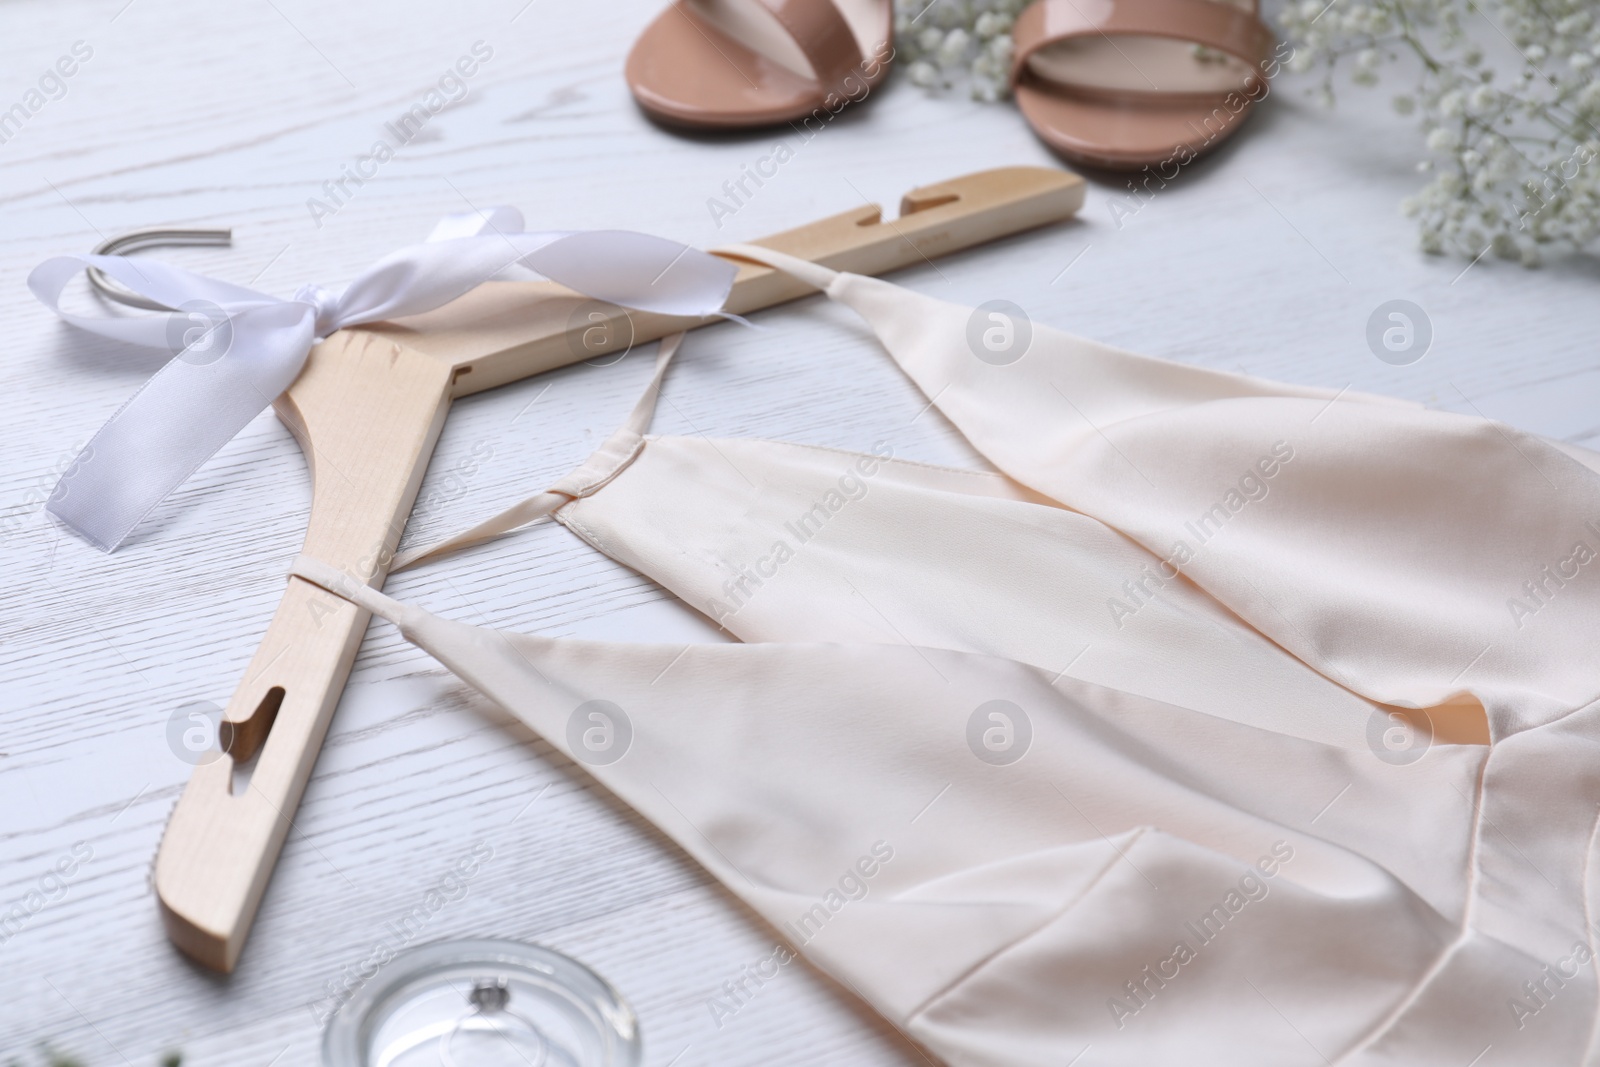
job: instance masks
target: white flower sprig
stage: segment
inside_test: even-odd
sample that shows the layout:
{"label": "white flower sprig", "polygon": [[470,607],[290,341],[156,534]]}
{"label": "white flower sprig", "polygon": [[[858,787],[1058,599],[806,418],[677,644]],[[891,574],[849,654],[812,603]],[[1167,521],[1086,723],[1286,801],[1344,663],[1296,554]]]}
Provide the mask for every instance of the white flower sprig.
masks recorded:
{"label": "white flower sprig", "polygon": [[928,89],[950,89],[963,82],[974,99],[989,102],[1000,100],[1007,94],[1007,75],[1012,56],[1011,30],[1016,16],[1031,0],[896,0],[896,48],[907,64],[907,75],[913,83]]}
{"label": "white flower sprig", "polygon": [[[1476,258],[1489,251],[1534,267],[1546,252],[1587,248],[1600,236],[1600,21],[1594,0],[1294,0],[1283,11],[1280,22],[1296,49],[1291,70],[1323,70],[1322,98],[1332,105],[1335,74],[1347,68],[1355,85],[1376,85],[1380,66],[1408,55],[1417,68],[1415,89],[1393,98],[1398,113],[1418,116],[1429,155],[1417,167],[1434,178],[1401,206],[1418,220],[1422,248],[1430,253],[1454,252]],[[1486,62],[1486,48],[1505,53],[1518,71],[1502,80]]]}

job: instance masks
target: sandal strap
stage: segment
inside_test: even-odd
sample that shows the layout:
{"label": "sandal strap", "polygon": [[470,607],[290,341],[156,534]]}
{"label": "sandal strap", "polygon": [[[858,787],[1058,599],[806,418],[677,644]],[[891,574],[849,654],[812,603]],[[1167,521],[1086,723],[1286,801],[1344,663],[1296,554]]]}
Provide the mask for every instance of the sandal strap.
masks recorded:
{"label": "sandal strap", "polygon": [[852,74],[862,79],[865,59],[852,29],[833,0],[758,0],[795,42],[812,67],[825,92],[840,90]]}
{"label": "sandal strap", "polygon": [[[1273,33],[1257,16],[1222,0],[1039,0],[1020,13],[1013,28],[1014,51],[1009,80],[1014,87],[1025,72],[1028,59],[1043,47],[1065,40],[1119,35],[1159,37],[1186,41],[1229,54],[1251,67],[1253,77],[1262,78],[1262,62],[1270,56],[1275,43]],[[1161,92],[1128,95],[1169,95]]]}

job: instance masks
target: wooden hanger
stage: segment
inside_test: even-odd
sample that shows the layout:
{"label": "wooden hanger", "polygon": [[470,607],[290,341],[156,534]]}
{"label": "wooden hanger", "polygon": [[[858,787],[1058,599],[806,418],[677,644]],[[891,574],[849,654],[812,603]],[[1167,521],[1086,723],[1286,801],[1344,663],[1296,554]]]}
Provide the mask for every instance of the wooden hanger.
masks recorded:
{"label": "wooden hanger", "polygon": [[[303,551],[381,588],[452,400],[703,323],[602,305],[551,283],[488,283],[436,311],[399,321],[340,330],[312,350],[302,373],[274,405],[302,446],[313,478],[313,495]],[[226,973],[236,964],[369,621],[369,614],[342,600],[332,609],[319,589],[291,576],[278,608],[221,721],[220,743],[228,757],[198,766],[170,818],[156,858],[155,882],[165,927],[173,943],[201,964]],[[872,276],[1071,217],[1083,204],[1085,183],[1074,174],[1049,168],[1011,167],[972,174],[906,193],[898,220],[883,222],[879,207],[868,205],[754,242],[838,269]],[[809,286],[769,268],[742,263],[726,309],[742,314],[807,295]],[[257,759],[247,787],[233,794],[234,765]]]}

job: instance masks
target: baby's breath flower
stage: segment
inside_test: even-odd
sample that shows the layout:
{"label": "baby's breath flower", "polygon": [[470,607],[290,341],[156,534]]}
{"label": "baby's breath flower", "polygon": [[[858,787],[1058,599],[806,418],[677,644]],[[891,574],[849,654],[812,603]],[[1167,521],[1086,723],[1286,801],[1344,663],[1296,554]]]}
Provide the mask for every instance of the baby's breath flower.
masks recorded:
{"label": "baby's breath flower", "polygon": [[907,70],[908,77],[913,84],[926,88],[935,87],[939,82],[939,71],[933,64],[925,60],[918,60],[911,63]]}
{"label": "baby's breath flower", "polygon": [[[1427,154],[1416,166],[1428,183],[1401,204],[1404,213],[1417,219],[1421,247],[1431,253],[1454,252],[1475,258],[1491,248],[1497,256],[1533,267],[1550,251],[1591,247],[1600,236],[1600,146],[1593,134],[1600,125],[1600,28],[1596,24],[1594,0],[1344,0],[1325,10],[1325,0],[1302,0],[1285,5],[1280,21],[1296,51],[1292,70],[1326,72],[1315,92],[1331,103],[1334,76],[1343,67],[1356,84],[1374,83],[1384,62],[1403,58],[1416,77],[1415,89],[1393,97],[1395,112],[1418,120]],[[1501,55],[1502,37],[1520,53],[1510,79],[1501,79],[1485,62],[1484,39]]]}
{"label": "baby's breath flower", "polygon": [[1012,51],[1010,33],[1016,17],[1031,0],[896,0],[896,26],[904,57],[911,61],[911,81],[919,86],[941,90],[962,84],[974,99],[993,102],[1007,96],[1009,67]]}
{"label": "baby's breath flower", "polygon": [[974,33],[981,39],[991,39],[996,38],[1003,34],[1008,34],[1014,21],[1011,16],[998,11],[986,10],[979,14],[974,23]]}
{"label": "baby's breath flower", "polygon": [[966,58],[973,37],[967,32],[959,27],[948,32],[944,37],[937,50],[938,59],[943,65],[950,66]]}

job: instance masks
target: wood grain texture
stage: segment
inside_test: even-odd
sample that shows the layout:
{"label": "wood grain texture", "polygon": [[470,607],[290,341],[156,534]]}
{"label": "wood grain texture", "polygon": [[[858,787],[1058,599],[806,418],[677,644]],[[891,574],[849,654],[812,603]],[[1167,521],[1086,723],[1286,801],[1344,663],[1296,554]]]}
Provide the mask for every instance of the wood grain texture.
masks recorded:
{"label": "wood grain texture", "polygon": [[[671,846],[498,711],[464,691],[383,623],[365,637],[239,971],[220,979],[184,961],[164,938],[150,881],[156,842],[191,769],[167,744],[168,719],[192,700],[224,705],[266,630],[304,531],[311,489],[300,451],[277,419],[265,415],[185,484],[114,557],[54,535],[37,510],[58,466],[161,362],[64,328],[33,303],[22,282],[34,263],[124,229],[159,223],[235,226],[232,250],[179,250],[163,257],[285,296],[311,280],[335,287],[449,210],[515,202],[535,227],[636,227],[708,248],[894,198],[915,185],[978,167],[1052,162],[1011,108],[926,97],[900,77],[808,139],[787,129],[742,137],[682,138],[653,127],[632,108],[619,72],[629,41],[657,12],[657,0],[616,0],[597,21],[593,4],[490,2],[200,5],[189,0],[14,1],[0,11],[0,106],[17,102],[78,39],[95,55],[0,148],[0,305],[10,332],[0,395],[0,629],[0,915],[25,908],[0,947],[0,1064],[42,1039],[99,1065],[148,1065],[175,1046],[193,1063],[257,1067],[316,1062],[317,1010],[477,840],[495,849],[464,897],[431,916],[417,939],[489,934],[539,941],[582,958],[618,985],[641,1011],[650,1065],[923,1064],[922,1056],[821,976],[792,966],[720,1028],[706,1006],[722,985],[768,953],[774,936]],[[1594,368],[1592,260],[1530,272],[1486,258],[1475,266],[1422,256],[1396,205],[1415,185],[1416,131],[1387,113],[1388,91],[1353,92],[1328,114],[1285,80],[1229,146],[1137,200],[1120,180],[1095,178],[1080,222],[902,272],[897,280],[951,301],[1015,300],[1036,319],[1145,353],[1296,381],[1390,393],[1584,442],[1600,435],[1600,372]],[[966,465],[977,461],[873,345],[849,311],[814,299],[762,314],[760,334],[727,324],[696,332],[667,382],[658,431],[791,439],[856,449],[889,439],[899,456]],[[614,429],[649,376],[649,352],[576,366],[455,401],[405,538],[419,545],[548,485]],[[659,589],[548,524],[390,580],[389,591],[455,618],[557,635],[711,639]],[[319,226],[307,207],[479,39],[494,48],[460,101],[438,114]],[[1367,316],[1392,297],[1422,304],[1436,330],[1432,351],[1410,367],[1380,363],[1365,346]],[[729,214],[714,218],[707,202],[782,141],[794,156]],[[91,856],[60,882],[47,874],[80,843]]]}
{"label": "wood grain texture", "polygon": [[[218,744],[230,757],[200,764],[170,818],[155,865],[155,884],[167,934],[185,953],[215,970],[232,971],[294,815],[369,619],[367,613],[293,577],[218,726]],[[343,330],[316,347],[305,369],[275,405],[306,456],[314,493],[304,551],[352,573],[380,580],[395,550],[446,416],[454,373],[451,365],[370,332]],[[234,787],[235,768],[256,760],[247,788]]]}

